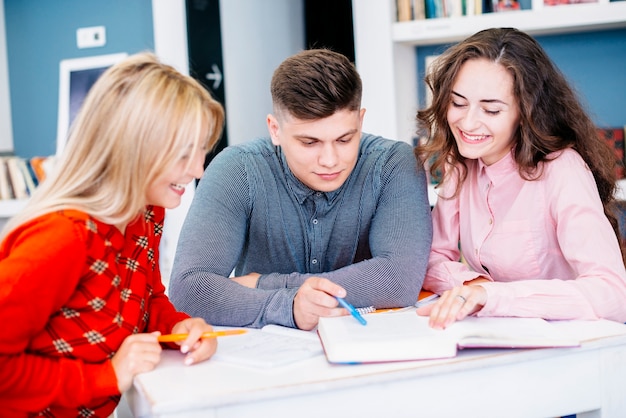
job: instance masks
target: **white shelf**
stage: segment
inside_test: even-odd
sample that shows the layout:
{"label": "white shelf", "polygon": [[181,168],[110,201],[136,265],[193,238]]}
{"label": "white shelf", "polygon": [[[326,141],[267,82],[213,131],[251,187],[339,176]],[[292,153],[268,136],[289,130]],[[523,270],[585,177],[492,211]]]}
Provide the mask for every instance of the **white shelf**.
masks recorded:
{"label": "white shelf", "polygon": [[21,200],[0,200],[0,218],[9,218],[13,216],[23,208],[28,200],[23,199]]}
{"label": "white shelf", "polygon": [[577,4],[542,7],[538,10],[525,10],[483,14],[479,15],[419,20],[405,22],[393,23],[391,38],[393,42],[414,45],[424,45],[457,42],[478,31],[493,27],[514,27],[533,35],[559,34],[579,32],[594,30],[626,27],[626,1],[599,3],[581,3]]}

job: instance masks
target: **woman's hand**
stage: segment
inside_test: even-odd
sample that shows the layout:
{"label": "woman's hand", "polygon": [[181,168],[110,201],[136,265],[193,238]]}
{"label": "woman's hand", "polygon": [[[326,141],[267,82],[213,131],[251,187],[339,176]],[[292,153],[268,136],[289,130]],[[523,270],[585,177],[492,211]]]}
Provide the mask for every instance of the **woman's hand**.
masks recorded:
{"label": "woman's hand", "polygon": [[123,342],[112,359],[112,364],[117,378],[119,392],[123,393],[131,387],[135,375],[153,370],[160,360],[162,349],[157,339],[160,333],[158,332],[147,334],[134,334],[127,337]]}
{"label": "woman's hand", "polygon": [[188,334],[188,337],[183,341],[178,343],[181,347],[180,352],[187,354],[185,364],[190,365],[210,358],[215,352],[217,348],[217,338],[201,338],[201,335],[206,332],[210,332],[214,329],[201,318],[189,318],[177,323],[172,329],[172,334]]}
{"label": "woman's hand", "polygon": [[417,315],[430,316],[429,324],[432,328],[439,329],[444,329],[456,321],[461,320],[470,315],[479,311],[487,303],[487,294],[485,289],[481,286],[477,284],[471,284],[456,287],[444,292],[437,301],[417,309]]}

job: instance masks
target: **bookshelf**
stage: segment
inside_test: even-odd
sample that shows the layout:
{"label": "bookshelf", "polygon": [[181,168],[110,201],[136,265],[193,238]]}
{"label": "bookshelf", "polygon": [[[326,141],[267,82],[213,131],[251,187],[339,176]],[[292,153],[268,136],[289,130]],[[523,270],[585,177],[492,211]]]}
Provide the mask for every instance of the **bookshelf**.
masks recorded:
{"label": "bookshelf", "polygon": [[532,35],[561,34],[626,27],[626,1],[599,0],[599,2],[553,6],[544,6],[542,1],[533,0],[533,9],[487,14],[396,22],[396,0],[375,1],[367,0],[353,0],[353,9],[356,65],[364,82],[363,105],[367,110],[363,130],[411,143],[415,130],[415,117],[422,86],[417,67],[417,46],[435,45],[456,42],[480,30],[492,27],[515,27]]}
{"label": "bookshelf", "polygon": [[30,159],[26,159],[11,155],[0,158],[0,170],[4,170],[0,181],[4,182],[0,186],[3,193],[0,193],[0,228],[8,218],[10,218],[20,211],[26,204],[28,199],[51,166],[54,160],[48,157],[34,157]]}
{"label": "bookshelf", "polygon": [[626,27],[626,2],[622,1],[595,3],[583,3],[554,6],[545,6],[540,2],[535,1],[531,10],[510,11],[497,13],[489,13],[478,15],[431,19],[393,23],[391,38],[393,42],[417,45],[439,44],[458,41],[480,30],[490,27],[514,27],[535,35],[560,34],[593,30]]}

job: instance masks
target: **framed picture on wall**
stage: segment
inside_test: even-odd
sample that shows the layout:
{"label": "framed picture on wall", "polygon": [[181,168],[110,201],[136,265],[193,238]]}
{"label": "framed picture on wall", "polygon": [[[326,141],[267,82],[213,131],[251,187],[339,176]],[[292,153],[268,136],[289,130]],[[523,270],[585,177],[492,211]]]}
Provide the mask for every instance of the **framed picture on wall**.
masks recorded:
{"label": "framed picture on wall", "polygon": [[104,71],[109,67],[127,57],[128,53],[111,54],[61,60],[59,67],[59,88],[58,107],[57,140],[56,153],[57,155],[61,153],[66,143],[69,128],[82,104],[90,88]]}

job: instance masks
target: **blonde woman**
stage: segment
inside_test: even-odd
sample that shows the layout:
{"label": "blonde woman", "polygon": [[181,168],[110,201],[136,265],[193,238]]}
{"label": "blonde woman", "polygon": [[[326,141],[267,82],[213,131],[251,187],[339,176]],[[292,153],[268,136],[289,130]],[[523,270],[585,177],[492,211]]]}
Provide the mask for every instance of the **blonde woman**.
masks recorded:
{"label": "blonde woman", "polygon": [[202,175],[205,154],[218,140],[223,124],[223,109],[196,81],[161,63],[151,53],[141,53],[130,57],[106,71],[92,88],[71,130],[68,143],[53,173],[42,183],[24,210],[8,223],[0,236],[0,319],[3,327],[0,349],[0,406],[3,416],[25,416],[30,413],[51,416],[108,416],[114,411],[121,393],[130,388],[134,375],[153,369],[158,362],[162,348],[157,339],[160,333],[185,333],[189,336],[179,344],[188,365],[209,358],[216,350],[216,339],[201,339],[199,335],[212,329],[205,321],[177,311],[166,296],[160,279],[158,254],[165,209],[178,206],[186,184]]}

